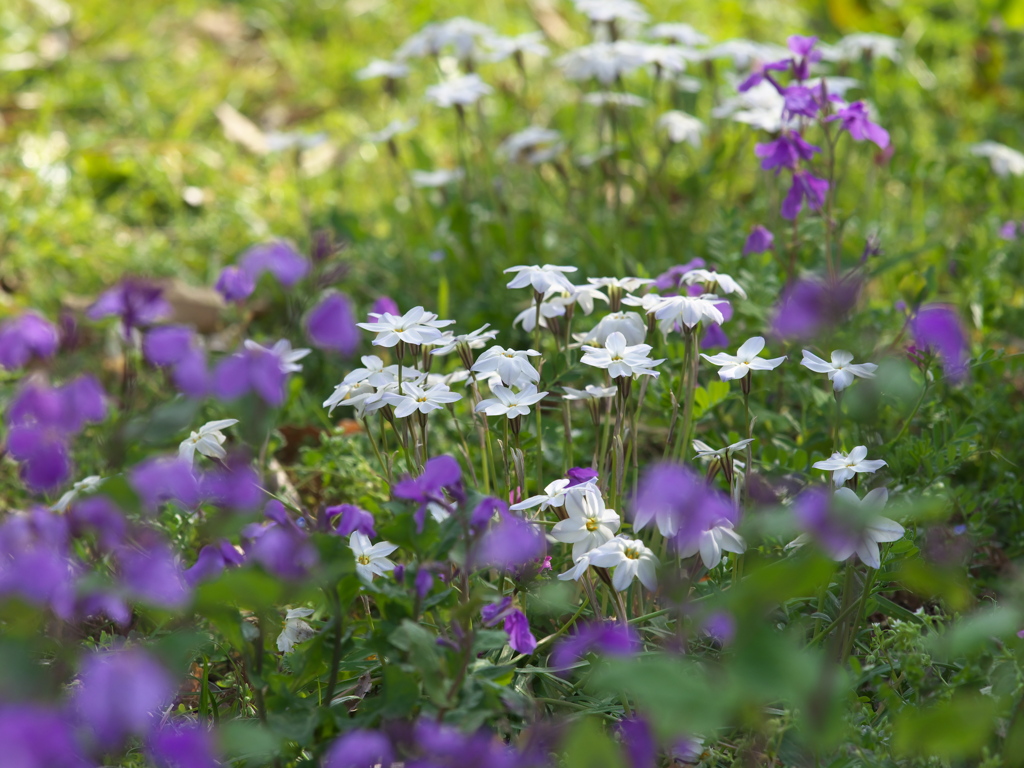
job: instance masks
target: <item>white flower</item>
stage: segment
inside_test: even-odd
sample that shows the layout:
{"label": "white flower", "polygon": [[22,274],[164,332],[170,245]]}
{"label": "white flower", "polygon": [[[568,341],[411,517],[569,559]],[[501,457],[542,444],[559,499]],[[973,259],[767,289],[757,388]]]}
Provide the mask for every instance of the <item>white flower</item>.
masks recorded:
{"label": "white flower", "polygon": [[619,515],[613,510],[606,508],[601,494],[596,485],[588,483],[567,489],[564,500],[564,505],[568,518],[558,521],[551,531],[551,536],[559,542],[573,544],[572,555],[574,560],[584,554],[596,548],[612,539],[620,524]]}
{"label": "white flower", "polygon": [[836,487],[842,486],[848,480],[858,473],[873,473],[887,464],[884,460],[866,460],[867,448],[863,446],[856,446],[848,455],[841,452],[834,452],[829,459],[819,461],[814,464],[813,468],[829,471],[833,471],[833,480]]}
{"label": "white flower", "polygon": [[625,93],[606,91],[590,92],[584,96],[583,101],[588,104],[600,107],[610,106],[615,107],[632,107],[637,108],[645,106],[648,102],[645,98],[629,93]]}
{"label": "white flower", "polygon": [[375,575],[381,575],[395,568],[395,563],[386,557],[397,549],[398,545],[383,541],[371,545],[370,539],[363,533],[356,531],[349,536],[349,545],[355,557],[357,574],[366,581],[371,581]]}
{"label": "white flower", "polygon": [[487,330],[491,324],[487,323],[481,327],[467,334],[456,335],[448,331],[444,332],[441,339],[431,351],[432,355],[444,356],[456,350],[459,345],[465,345],[470,349],[479,349],[484,347],[487,341],[493,340],[498,334],[498,330]]}
{"label": "white flower", "polygon": [[226,452],[222,446],[227,437],[220,431],[238,423],[238,419],[225,419],[206,423],[197,431],[192,431],[189,437],[179,445],[179,458],[192,464],[194,460],[194,454],[198,452],[203,455],[214,458],[225,458]]}
{"label": "white flower", "polygon": [[635,49],[645,62],[652,65],[661,73],[677,74],[685,70],[687,61],[695,60],[699,58],[694,52],[677,45],[654,44],[648,43],[635,43]]}
{"label": "white flower", "polygon": [[492,93],[494,89],[475,74],[457,76],[450,80],[427,88],[425,95],[427,99],[436,105],[444,108],[454,106],[464,107],[474,104],[481,98]]}
{"label": "white flower", "polygon": [[394,415],[399,418],[404,418],[417,411],[426,415],[431,411],[443,408],[445,404],[451,403],[462,399],[462,395],[452,392],[446,384],[438,383],[428,389],[424,389],[416,384],[403,381],[401,389],[402,393],[390,393],[384,396],[385,402],[395,406]]}
{"label": "white flower", "polygon": [[[861,500],[853,490],[844,487],[835,491],[835,500],[869,515],[867,524],[860,533],[859,539],[852,543],[851,548],[867,566],[876,569],[881,567],[878,544],[896,541],[904,536],[905,530],[902,525],[892,520],[875,514],[885,506],[889,492],[884,488],[876,488],[869,492]],[[838,552],[833,555],[833,559],[840,561],[847,559],[853,552]]]}
{"label": "white flower", "polygon": [[742,287],[730,276],[726,274],[704,269],[693,269],[683,275],[681,282],[686,285],[703,284],[708,285],[710,290],[716,293],[737,294],[746,300],[747,295]]}
{"label": "white flower", "polygon": [[[565,316],[569,305],[573,303],[571,299],[560,296],[549,300],[541,301],[539,323],[541,328],[547,328],[549,319]],[[531,305],[519,312],[513,320],[513,326],[521,325],[524,331],[531,334],[538,325],[537,309],[536,305]]]}
{"label": "white flower", "polygon": [[404,78],[409,74],[410,70],[406,64],[399,62],[394,62],[378,59],[374,59],[365,67],[356,73],[356,79],[361,80],[377,79],[382,77],[393,80]]}
{"label": "white flower", "polygon": [[532,126],[507,137],[499,146],[498,151],[499,156],[513,162],[525,162],[536,165],[551,160],[562,150],[563,146],[561,134],[556,130]]}
{"label": "white flower", "polygon": [[743,39],[734,39],[717,44],[708,50],[706,55],[709,59],[728,58],[732,60],[735,67],[740,70],[746,70],[755,62],[759,61],[766,62],[787,58],[792,55],[787,48],[778,45],[751,41]]}
{"label": "white flower", "polygon": [[802,350],[803,358],[801,365],[815,372],[828,374],[828,379],[833,382],[833,389],[837,392],[841,391],[850,385],[855,377],[874,378],[878,366],[872,363],[852,364],[853,355],[847,351],[841,350],[832,351],[830,364],[807,350]]}
{"label": "white flower", "polygon": [[699,32],[689,25],[684,23],[659,23],[648,29],[648,35],[654,39],[666,39],[685,46],[698,46],[707,44],[710,40],[707,36]]}
{"label": "white flower", "polygon": [[445,48],[450,46],[454,48],[457,56],[462,62],[468,60],[475,51],[478,40],[487,40],[494,36],[494,31],[485,24],[463,17],[455,17],[446,21],[428,24],[405,41],[396,52],[395,57],[400,60],[436,56]]}
{"label": "white flower", "polygon": [[505,386],[519,386],[524,383],[538,382],[540,377],[539,373],[533,366],[528,358],[538,356],[539,352],[531,349],[525,350],[506,349],[500,346],[492,346],[479,357],[471,368],[473,372],[484,373],[497,372]]}
{"label": "white flower", "polygon": [[357,323],[358,327],[377,333],[372,343],[377,346],[394,347],[400,342],[417,345],[434,343],[441,338],[441,328],[454,323],[454,320],[438,320],[436,314],[426,311],[418,305],[399,317],[388,313],[370,313],[370,317],[376,318],[376,322]]}
{"label": "white flower", "polygon": [[413,130],[418,124],[417,119],[411,119],[407,120],[394,120],[382,129],[378,131],[369,133],[364,136],[365,140],[372,143],[384,143],[390,141],[395,137]]}
{"label": "white flower", "polygon": [[747,340],[739,348],[736,355],[721,353],[711,356],[702,353],[701,356],[714,365],[720,366],[719,375],[722,381],[741,379],[754,370],[773,370],[786,360],[786,356],[770,359],[759,358],[758,354],[764,349],[765,341],[763,337],[758,336]]}
{"label": "white flower", "polygon": [[724,322],[724,316],[715,304],[724,303],[718,296],[711,294],[706,294],[696,297],[682,295],[658,298],[654,315],[659,321],[659,326],[666,337],[680,325],[691,329],[698,323],[706,319],[711,322],[720,324]]}
{"label": "white flower", "polygon": [[617,332],[622,334],[627,344],[638,345],[644,341],[647,331],[646,325],[643,318],[637,312],[614,312],[605,316],[588,332],[574,336],[578,341],[604,347],[610,334]]}
{"label": "white flower", "polygon": [[59,513],[64,513],[77,498],[80,494],[92,493],[101,485],[104,479],[100,476],[96,475],[86,477],[79,481],[75,482],[70,490],[66,491],[50,509],[51,511]]}
{"label": "white flower", "polygon": [[281,152],[294,149],[307,150],[313,149],[322,145],[328,141],[328,134],[324,132],[306,133],[296,131],[292,132],[269,132],[265,134],[266,146],[269,152]]}
{"label": "white flower", "polygon": [[[374,355],[361,356],[361,361],[365,368],[355,369],[345,376],[342,383],[349,385],[355,385],[365,382],[374,387],[379,387],[397,381],[398,367],[395,363],[384,367],[382,359]],[[424,375],[419,370],[405,366],[402,366],[403,380],[418,380]]]}
{"label": "white flower", "polygon": [[786,98],[778,92],[771,83],[764,81],[744,92],[723,100],[720,104],[711,110],[712,117],[720,119],[729,119],[771,132],[778,132],[785,124],[782,117]]}
{"label": "white flower", "polygon": [[519,392],[515,392],[511,389],[502,385],[492,387],[493,398],[481,400],[474,409],[478,412],[483,412],[489,416],[505,416],[510,420],[520,416],[527,416],[530,411],[529,406],[536,404],[546,396],[548,392],[538,392],[536,386],[531,383],[522,387]]}
{"label": "white flower", "polygon": [[896,62],[901,61],[902,57],[901,49],[902,43],[900,39],[876,33],[853,33],[842,38],[834,45],[828,53],[823,52],[823,59],[831,61],[848,61],[858,59],[867,53],[876,58],[884,58]]}
{"label": "white flower", "polygon": [[557,575],[558,580],[573,580],[578,581],[586,572],[590,565],[590,553],[585,553],[574,559],[574,566],[567,571]]}
{"label": "white flower", "polygon": [[260,351],[274,355],[279,359],[281,370],[285,373],[297,372],[302,370],[302,366],[297,363],[311,353],[310,349],[304,348],[292,349],[290,342],[285,339],[280,339],[269,349],[251,340],[245,340],[244,347],[252,351]]}
{"label": "white flower", "polygon": [[357,415],[361,416],[365,411],[364,407],[366,398],[373,395],[376,391],[375,387],[367,383],[362,383],[353,385],[344,383],[337,385],[331,396],[323,402],[323,407],[328,408],[330,414],[340,405],[355,407]]}
{"label": "white flower", "polygon": [[621,332],[614,332],[609,335],[603,348],[588,346],[582,347],[585,353],[581,359],[582,363],[607,370],[612,378],[628,376],[650,375],[656,377],[660,374],[652,368],[664,361],[664,359],[654,360],[647,356],[652,347],[646,344],[627,345],[625,337]]}
{"label": "white flower", "polygon": [[700,534],[696,540],[681,548],[679,554],[680,558],[687,558],[699,552],[705,567],[710,570],[715,567],[721,562],[723,551],[741,554],[746,551],[746,544],[743,538],[734,531],[732,523],[727,520],[719,520],[715,525]]}
{"label": "white flower", "polygon": [[615,569],[612,578],[612,586],[618,591],[624,591],[636,577],[650,592],[657,589],[656,569],[659,563],[654,553],[639,540],[633,540],[620,536],[589,552],[590,564],[594,566]]}
{"label": "white flower", "polygon": [[1024,154],[1003,144],[991,141],[984,141],[971,146],[971,153],[977,156],[988,157],[993,171],[996,175],[1003,177],[1010,175],[1019,176],[1024,174]]}
{"label": "white flower", "polygon": [[528,498],[510,507],[511,510],[520,511],[537,507],[542,511],[551,508],[561,507],[565,505],[566,494],[580,492],[572,490],[587,485],[596,485],[596,477],[575,486],[569,487],[570,479],[564,478],[554,481],[546,486],[543,493]]}
{"label": "white flower", "polygon": [[570,80],[586,80],[595,79],[605,86],[612,84],[622,76],[631,72],[644,65],[644,58],[637,49],[636,44],[625,41],[615,42],[596,42],[576,48],[559,58],[556,63],[561,67],[566,78]]}
{"label": "white flower", "polygon": [[648,293],[641,296],[630,294],[622,298],[622,303],[627,305],[640,307],[648,314],[654,314],[668,299],[655,293]]}
{"label": "white flower", "polygon": [[573,304],[578,305],[588,317],[593,311],[595,299],[608,303],[609,299],[598,287],[586,283],[586,285],[570,285],[568,291],[557,286],[553,286],[547,291],[546,298],[562,298],[567,306]]}
{"label": "white flower", "polygon": [[303,642],[309,639],[315,634],[315,630],[303,619],[312,615],[315,610],[308,608],[288,609],[286,616],[284,628],[278,637],[276,642],[278,650],[283,653],[291,652],[295,644]]}
{"label": "white flower", "polygon": [[686,142],[695,147],[700,146],[705,127],[702,121],[682,111],[675,110],[664,113],[658,120],[657,125],[665,132],[672,143],[679,143]]}
{"label": "white flower", "polygon": [[536,293],[544,294],[556,286],[568,292],[572,290],[572,285],[566,277],[565,273],[577,272],[577,267],[545,264],[541,266],[534,265],[528,266],[523,265],[506,268],[503,273],[515,273],[515,277],[505,286],[511,289],[521,288],[531,286]]}
{"label": "white flower", "polygon": [[708,445],[702,441],[693,439],[692,444],[698,458],[706,458],[725,457],[730,453],[738,451],[754,441],[754,438],[748,438],[729,445],[721,449],[713,449]]}
{"label": "white flower", "polygon": [[654,282],[654,279],[634,277],[603,277],[599,278],[586,278],[589,283],[596,286],[608,289],[609,291],[616,290],[624,293],[628,293],[636,290],[644,285]]}
{"label": "white flower", "polygon": [[544,35],[540,32],[530,32],[511,37],[497,36],[488,37],[484,42],[490,51],[486,58],[489,62],[495,63],[502,61],[510,57],[531,54],[546,58],[550,52],[547,46],[543,44]]}
{"label": "white flower", "polygon": [[457,168],[455,169],[440,169],[432,171],[416,170],[411,170],[410,177],[412,185],[417,188],[438,188],[447,186],[464,178],[464,171]]}
{"label": "white flower", "polygon": [[574,0],[574,4],[578,12],[586,16],[592,22],[602,22],[607,23],[619,20],[637,24],[645,24],[650,18],[642,6],[633,0]]}
{"label": "white flower", "polygon": [[565,392],[564,399],[572,401],[583,400],[602,399],[612,397],[617,391],[616,387],[602,387],[595,385],[587,385],[584,390],[580,390],[568,387],[563,388]]}

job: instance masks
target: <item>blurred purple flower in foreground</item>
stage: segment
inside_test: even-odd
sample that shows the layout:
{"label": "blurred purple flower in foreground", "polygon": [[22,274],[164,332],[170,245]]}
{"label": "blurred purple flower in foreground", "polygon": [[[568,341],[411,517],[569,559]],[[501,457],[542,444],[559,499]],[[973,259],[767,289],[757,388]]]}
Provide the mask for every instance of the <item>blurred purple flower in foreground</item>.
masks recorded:
{"label": "blurred purple flower in foreground", "polygon": [[592,651],[613,656],[629,656],[640,650],[639,638],[631,627],[607,622],[592,622],[579,625],[574,633],[561,640],[555,648],[550,660],[550,666],[556,669],[566,669],[574,664],[583,656]]}
{"label": "blurred purple flower in foreground", "polygon": [[129,338],[132,330],[155,322],[171,314],[171,306],[164,300],[162,288],[150,282],[134,279],[127,279],[104,292],[86,312],[88,319],[96,320],[110,316],[118,316],[121,320],[124,337]]}
{"label": "blurred purple flower in foreground", "polygon": [[482,609],[481,614],[485,626],[492,626],[503,619],[503,628],[508,635],[510,648],[519,653],[531,653],[537,648],[537,642],[530,630],[528,620],[524,613],[512,606],[511,597],[505,597],[498,603],[486,606]]}
{"label": "blurred purple flower in foreground", "polygon": [[192,723],[166,724],[148,740],[147,751],[157,768],[216,768],[222,764],[216,759],[212,733],[201,724]]}
{"label": "blurred purple flower in foreground", "polygon": [[328,750],[323,761],[323,768],[389,768],[393,761],[393,751],[390,743],[385,735],[377,731],[355,729],[344,734],[334,741]]}
{"label": "blurred purple flower in foreground", "polygon": [[910,327],[916,346],[930,350],[941,359],[946,377],[955,382],[961,382],[967,375],[969,355],[969,344],[966,330],[957,312],[950,305],[932,304],[923,306],[910,321]]}
{"label": "blurred purple flower in foreground", "polygon": [[306,319],[307,336],[312,344],[318,348],[335,351],[346,356],[353,354],[359,346],[360,336],[349,300],[341,293],[333,292],[328,294],[315,306]]}
{"label": "blurred purple flower in foreground", "polygon": [[462,486],[460,466],[454,458],[448,455],[443,455],[428,460],[421,475],[415,478],[407,477],[396,484],[392,490],[395,497],[420,503],[414,517],[418,532],[422,532],[428,504],[437,504],[448,510],[450,506],[444,492],[450,493],[454,501],[460,503],[466,499]]}
{"label": "blurred purple flower in foreground", "polygon": [[215,287],[229,302],[241,302],[252,294],[262,274],[270,272],[283,287],[292,287],[309,272],[310,263],[289,244],[280,240],[251,247],[239,258],[237,266],[228,266],[221,273]]}
{"label": "blurred purple flower in foreground", "polygon": [[772,324],[772,334],[783,339],[802,340],[811,339],[825,328],[840,323],[856,303],[861,285],[852,278],[843,278],[832,284],[815,279],[800,279],[785,288],[775,308]]}
{"label": "blurred purple flower in foreground", "polygon": [[0,742],[3,752],[3,764],[18,768],[87,768],[95,764],[85,759],[76,742],[73,726],[64,714],[48,710],[38,706],[22,703],[15,705],[0,705]]}
{"label": "blurred purple flower in foreground", "polygon": [[742,252],[744,256],[749,255],[758,254],[766,252],[772,248],[774,241],[774,236],[772,232],[762,225],[756,225],[747,238]]}
{"label": "blurred purple flower in foreground", "polygon": [[8,320],[0,326],[0,367],[10,370],[21,368],[34,356],[42,358],[51,357],[56,351],[59,341],[59,335],[56,327],[40,315],[30,311],[16,318]]}

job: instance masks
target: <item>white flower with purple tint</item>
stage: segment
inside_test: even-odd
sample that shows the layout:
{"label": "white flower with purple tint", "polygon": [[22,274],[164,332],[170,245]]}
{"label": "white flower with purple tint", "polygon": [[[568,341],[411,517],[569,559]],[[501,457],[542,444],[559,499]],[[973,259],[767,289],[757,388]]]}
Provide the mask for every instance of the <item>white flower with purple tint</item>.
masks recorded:
{"label": "white flower with purple tint", "polygon": [[303,367],[297,363],[309,354],[312,350],[305,348],[293,349],[288,339],[280,339],[270,349],[250,340],[245,340],[244,347],[251,352],[260,352],[270,354],[278,358],[282,373],[300,372]]}
{"label": "white flower with purple tint", "polygon": [[874,378],[878,366],[872,363],[854,364],[852,353],[842,350],[834,350],[831,355],[831,363],[825,361],[807,350],[802,350],[803,358],[801,365],[815,372],[826,373],[833,384],[834,391],[840,392],[851,384],[855,377],[868,378]]}

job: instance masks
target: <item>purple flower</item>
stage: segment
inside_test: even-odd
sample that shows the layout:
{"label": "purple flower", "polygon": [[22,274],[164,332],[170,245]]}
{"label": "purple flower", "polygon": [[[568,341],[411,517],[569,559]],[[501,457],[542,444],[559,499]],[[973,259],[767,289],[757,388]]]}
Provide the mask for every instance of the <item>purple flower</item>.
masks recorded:
{"label": "purple flower", "polygon": [[181,570],[171,550],[165,543],[153,538],[138,546],[124,545],[118,553],[121,585],[131,597],[148,604],[169,609],[181,608],[188,603],[190,596]]}
{"label": "purple flower", "polygon": [[700,348],[703,350],[707,349],[724,348],[729,347],[729,340],[719,324],[715,323],[709,323],[706,328],[704,333],[700,340]]}
{"label": "purple flower", "polygon": [[93,496],[76,501],[67,516],[73,535],[79,536],[90,530],[94,531],[101,546],[109,552],[119,547],[123,543],[127,528],[127,523],[122,512],[111,500],[104,496]]}
{"label": "purple flower", "polygon": [[596,479],[598,475],[597,471],[588,467],[583,468],[579,467],[569,468],[566,476],[570,481],[567,487],[572,487]]}
{"label": "purple flower", "polygon": [[631,626],[605,622],[591,622],[578,627],[575,632],[562,640],[556,646],[549,662],[551,667],[564,670],[573,665],[586,654],[593,651],[611,656],[628,656],[637,653],[641,648],[639,640]]}
{"label": "purple flower", "polygon": [[318,562],[317,552],[309,541],[307,533],[296,525],[280,502],[273,500],[265,506],[264,515],[270,522],[264,525],[254,524],[246,527],[242,533],[246,554],[269,571],[281,577],[294,580],[306,578],[309,572]]}
{"label": "purple flower", "polygon": [[106,419],[107,409],[106,396],[101,384],[94,376],[84,375],[76,378],[59,388],[58,392],[63,402],[62,427],[66,432],[77,433],[89,422],[98,423]]}
{"label": "purple flower", "polygon": [[93,763],[88,762],[82,754],[76,741],[73,725],[65,715],[33,704],[20,703],[0,705],[0,744],[3,748],[3,764],[18,768],[89,768]]}
{"label": "purple flower", "polygon": [[450,493],[455,501],[460,503],[465,500],[461,477],[461,469],[457,461],[449,455],[443,455],[426,461],[423,474],[416,478],[406,477],[394,486],[393,493],[395,497],[419,503],[419,508],[415,514],[415,520],[418,532],[422,532],[427,504],[435,503],[447,508],[448,502],[444,495],[444,491]]}
{"label": "purple flower", "polygon": [[617,723],[616,730],[624,746],[631,768],[656,768],[658,751],[653,731],[647,721],[641,718],[627,718]]}
{"label": "purple flower", "polygon": [[396,302],[388,296],[382,296],[374,301],[367,322],[376,322],[376,316],[388,313],[397,316],[402,314]]}
{"label": "purple flower", "polygon": [[772,334],[784,339],[811,339],[824,328],[839,323],[855,305],[859,294],[860,284],[850,279],[842,279],[832,284],[813,279],[801,279],[790,285],[784,290],[776,307],[772,323]]}
{"label": "purple flower", "polygon": [[789,37],[787,41],[789,49],[798,57],[794,64],[794,77],[801,82],[809,77],[809,66],[822,58],[821,52],[813,50],[818,41],[817,37],[795,35]]}
{"label": "purple flower", "polygon": [[528,619],[524,613],[518,610],[512,610],[505,618],[503,627],[509,638],[508,643],[511,649],[518,653],[531,654],[537,648],[537,640],[530,631]]}
{"label": "purple flower", "polygon": [[495,497],[484,497],[477,505],[470,515],[470,528],[475,533],[482,531],[490,524],[496,514],[503,515],[508,513],[508,504]]}
{"label": "purple flower", "polygon": [[149,282],[135,279],[127,279],[103,293],[85,314],[89,319],[96,320],[109,316],[118,316],[121,320],[125,338],[129,337],[132,329],[148,325],[171,314],[171,306],[162,298],[163,288]]}
{"label": "purple flower", "polygon": [[967,376],[969,353],[969,343],[966,330],[959,316],[952,306],[941,304],[924,305],[910,321],[910,327],[916,346],[927,349],[940,357],[946,376],[955,382],[962,381]]}
{"label": "purple flower", "polygon": [[673,291],[678,289],[683,275],[692,270],[706,267],[706,262],[702,259],[698,257],[693,259],[685,264],[678,265],[671,267],[665,272],[659,275],[651,286],[660,292]]}
{"label": "purple flower", "polygon": [[174,501],[189,509],[194,508],[200,503],[201,497],[198,483],[189,464],[174,457],[153,457],[137,465],[129,471],[129,482],[144,504],[151,511],[155,511],[164,503]]}
{"label": "purple flower", "polygon": [[736,87],[739,92],[743,93],[753,88],[767,80],[778,90],[780,89],[779,85],[771,76],[768,72],[775,71],[784,71],[789,69],[791,62],[790,58],[768,63],[755,67],[751,74]]}
{"label": "purple flower", "polygon": [[67,518],[40,508],[26,515],[20,514],[7,517],[0,526],[0,596],[17,595],[29,603],[49,606],[58,617],[70,619],[74,606],[75,574],[69,551],[70,533]]}
{"label": "purple flower", "polygon": [[385,735],[379,732],[360,729],[355,729],[340,736],[328,749],[323,762],[323,768],[374,768],[378,766],[389,768],[394,758],[391,744]]}
{"label": "purple flower", "polygon": [[244,562],[244,556],[225,538],[216,544],[206,545],[201,549],[194,565],[183,572],[183,578],[190,587],[194,587],[199,583],[210,580],[218,576],[226,567],[239,566]]}
{"label": "purple flower", "polygon": [[269,405],[280,406],[285,400],[285,383],[288,375],[282,368],[280,358],[271,352],[258,348],[245,348],[240,352],[222,359],[215,368],[212,375],[212,392],[218,399],[229,401],[236,399],[251,391],[255,393]]}
{"label": "purple flower", "polygon": [[424,599],[433,587],[434,577],[428,569],[421,566],[417,572],[414,581],[414,588],[417,596],[420,600]]}
{"label": "purple flower", "polygon": [[755,145],[755,152],[756,156],[763,158],[761,166],[764,170],[784,168],[796,169],[801,161],[807,161],[813,158],[814,154],[822,151],[819,147],[807,143],[798,132],[783,132],[775,141]]}
{"label": "purple flower", "polygon": [[21,316],[7,321],[0,325],[0,367],[10,370],[21,368],[34,356],[45,358],[52,356],[56,351],[59,341],[59,337],[56,327],[35,312],[27,312]]}
{"label": "purple flower", "polygon": [[708,514],[708,489],[702,477],[689,466],[661,463],[648,468],[642,477],[633,506],[633,530],[641,530],[654,522],[663,536],[675,539],[682,549],[697,540],[713,521]]}
{"label": "purple flower", "polygon": [[816,116],[820,108],[820,104],[813,91],[809,88],[797,85],[788,87],[783,90],[785,112],[792,116],[799,115],[812,118]]}
{"label": "purple flower", "polygon": [[709,615],[704,622],[704,631],[721,645],[726,645],[730,644],[735,636],[736,630],[736,622],[733,616],[726,611],[716,611]]}
{"label": "purple flower", "polygon": [[887,131],[870,120],[867,108],[863,101],[857,101],[840,110],[828,120],[841,120],[843,128],[847,130],[855,141],[869,140],[876,144],[880,149],[886,149],[889,145],[890,137]]}
{"label": "purple flower", "polygon": [[107,750],[120,746],[128,735],[145,736],[160,721],[154,716],[171,703],[177,689],[168,673],[151,655],[137,648],[90,654],[83,660],[80,676],[80,683],[74,694],[74,705],[80,719],[87,726],[96,742],[102,749]]}
{"label": "purple flower", "polygon": [[334,528],[334,532],[347,539],[353,532],[358,531],[372,539],[376,538],[375,522],[372,513],[351,504],[328,507],[325,511],[325,516],[331,525],[334,518],[339,518]]}
{"label": "purple flower", "polygon": [[229,302],[241,302],[248,298],[255,290],[256,280],[253,275],[237,266],[231,265],[223,269],[214,288]]}
{"label": "purple flower", "polygon": [[200,349],[196,348],[191,350],[180,360],[175,364],[172,370],[172,380],[179,390],[187,396],[195,398],[205,397],[210,391],[212,384],[211,376],[208,367],[205,353]]}
{"label": "purple flower", "polygon": [[226,467],[213,469],[203,474],[199,482],[200,496],[205,500],[222,508],[244,511],[254,510],[264,501],[265,495],[261,487],[259,475],[247,461],[237,456],[227,458]]}
{"label": "purple flower", "polygon": [[473,558],[474,567],[490,567],[511,568],[525,564],[544,555],[546,550],[546,543],[543,535],[536,526],[511,514],[507,513],[502,516],[498,523],[483,535]]}
{"label": "purple flower", "polygon": [[794,516],[802,529],[813,536],[825,551],[831,555],[847,557],[855,550],[859,537],[857,530],[834,512],[831,493],[825,488],[815,487],[806,490],[797,497],[793,505]]}
{"label": "purple flower", "polygon": [[67,481],[71,473],[71,465],[66,446],[61,435],[52,430],[36,426],[17,426],[10,429],[5,446],[11,457],[22,464],[20,472],[21,478],[29,488],[35,491],[50,491]]}
{"label": "purple flower", "polygon": [[147,750],[152,760],[158,768],[216,768],[222,764],[217,760],[212,736],[209,730],[202,725],[193,723],[171,724],[162,727],[149,738]]}
{"label": "purple flower", "polygon": [[173,365],[179,362],[195,347],[195,334],[189,327],[178,325],[166,325],[150,329],[143,338],[142,347],[145,357],[152,365],[165,366]]}
{"label": "purple flower", "polygon": [[1020,224],[1015,221],[1006,221],[1001,227],[999,231],[999,236],[1005,240],[1013,240],[1017,239],[1020,231]]}
{"label": "purple flower", "polygon": [[794,219],[802,209],[805,200],[809,208],[813,210],[820,210],[824,203],[829,186],[829,182],[804,171],[797,171],[793,173],[792,184],[783,202],[781,210],[783,218],[790,220]]}
{"label": "purple flower", "polygon": [[772,248],[774,240],[774,234],[762,225],[756,225],[752,230],[746,241],[742,252],[744,256],[763,253],[768,251]]}
{"label": "purple flower", "polygon": [[75,614],[79,620],[102,616],[122,627],[127,626],[133,613],[122,597],[112,592],[98,591],[90,594],[80,595],[76,605]]}
{"label": "purple flower", "polygon": [[350,303],[343,294],[333,292],[326,295],[309,314],[306,320],[307,335],[311,343],[318,348],[335,351],[345,356],[353,355],[360,343],[360,335]]}
{"label": "purple flower", "polygon": [[291,287],[301,280],[308,273],[310,266],[309,261],[301,255],[289,244],[283,241],[277,241],[269,243],[253,246],[239,258],[239,267],[256,281],[265,272],[271,273],[283,287]]}

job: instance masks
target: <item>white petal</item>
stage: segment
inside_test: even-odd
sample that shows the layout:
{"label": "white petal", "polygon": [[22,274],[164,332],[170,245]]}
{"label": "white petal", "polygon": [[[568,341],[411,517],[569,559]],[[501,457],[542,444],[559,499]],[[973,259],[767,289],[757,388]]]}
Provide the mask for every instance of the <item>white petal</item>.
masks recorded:
{"label": "white petal", "polygon": [[833,370],[833,366],[820,358],[816,356],[807,350],[802,350],[803,358],[801,365],[815,372],[822,373],[828,373]]}
{"label": "white petal", "polygon": [[853,372],[849,368],[845,368],[842,370],[837,370],[832,377],[834,391],[838,392],[843,390],[853,382],[854,378]]}
{"label": "white petal", "polygon": [[853,354],[844,350],[836,350],[832,352],[831,357],[832,363],[834,367],[840,367],[849,365],[853,360]]}
{"label": "white petal", "polygon": [[709,570],[715,567],[721,562],[722,554],[719,544],[716,538],[709,530],[700,535],[700,552],[701,558],[705,565]]}
{"label": "white petal", "polygon": [[765,347],[765,342],[764,338],[760,336],[756,336],[749,339],[743,343],[737,352],[736,357],[743,361],[757,356]]}
{"label": "white petal", "polygon": [[880,553],[876,542],[866,537],[857,547],[856,551],[862,562],[869,567],[876,569],[880,568]]}

